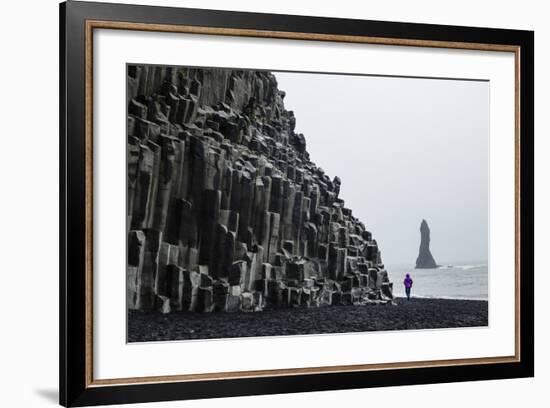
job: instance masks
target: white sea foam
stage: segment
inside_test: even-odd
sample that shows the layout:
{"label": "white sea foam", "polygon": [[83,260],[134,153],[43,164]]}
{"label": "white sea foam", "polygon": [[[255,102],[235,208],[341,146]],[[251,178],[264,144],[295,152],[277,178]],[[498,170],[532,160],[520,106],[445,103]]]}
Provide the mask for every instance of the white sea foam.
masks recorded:
{"label": "white sea foam", "polygon": [[455,265],[449,264],[451,265],[442,265],[437,268],[438,269],[456,269],[465,270],[488,267],[487,266],[487,264],[482,264],[462,265]]}

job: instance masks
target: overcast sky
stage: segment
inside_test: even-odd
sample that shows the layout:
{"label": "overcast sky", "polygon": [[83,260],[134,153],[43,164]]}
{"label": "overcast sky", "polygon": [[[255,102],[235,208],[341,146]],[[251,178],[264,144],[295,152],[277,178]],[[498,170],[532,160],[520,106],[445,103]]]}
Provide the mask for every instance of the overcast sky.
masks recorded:
{"label": "overcast sky", "polygon": [[420,240],[419,228],[422,218],[426,219],[431,229],[431,252],[439,264],[488,260],[488,146],[489,124],[489,82],[408,78],[395,78],[274,72],[281,90],[286,91],[285,108],[295,111],[297,132],[304,133],[311,159],[332,178],[336,175],[342,179],[341,196],[356,217],[362,220],[377,240],[386,264],[415,264]]}

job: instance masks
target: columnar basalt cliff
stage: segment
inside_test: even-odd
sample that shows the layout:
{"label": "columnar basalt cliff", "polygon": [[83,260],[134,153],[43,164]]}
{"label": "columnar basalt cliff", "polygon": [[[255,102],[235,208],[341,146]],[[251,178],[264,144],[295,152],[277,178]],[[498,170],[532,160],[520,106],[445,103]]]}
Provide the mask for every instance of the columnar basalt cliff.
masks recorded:
{"label": "columnar basalt cliff", "polygon": [[285,92],[278,90],[275,76],[270,72],[129,65],[128,70],[127,224],[128,231],[127,304],[130,309],[170,311],[257,311],[271,307],[304,307],[347,304],[386,303],[392,300],[392,285],[382,263],[377,243],[339,196],[341,181],[337,176],[332,179],[310,160],[304,135],[295,132],[295,114],[284,109]]}
{"label": "columnar basalt cliff", "polygon": [[438,267],[432,255],[429,247],[430,243],[430,230],[427,222],[423,219],[420,226],[421,240],[419,250],[419,254],[416,261],[416,269],[433,269]]}

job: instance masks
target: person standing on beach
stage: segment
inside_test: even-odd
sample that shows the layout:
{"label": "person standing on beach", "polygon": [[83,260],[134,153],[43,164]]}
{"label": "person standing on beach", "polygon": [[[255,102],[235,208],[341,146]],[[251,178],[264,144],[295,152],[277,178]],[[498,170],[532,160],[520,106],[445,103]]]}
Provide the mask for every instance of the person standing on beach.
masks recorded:
{"label": "person standing on beach", "polygon": [[408,302],[410,299],[411,290],[413,283],[413,281],[409,274],[406,274],[404,281],[405,290]]}

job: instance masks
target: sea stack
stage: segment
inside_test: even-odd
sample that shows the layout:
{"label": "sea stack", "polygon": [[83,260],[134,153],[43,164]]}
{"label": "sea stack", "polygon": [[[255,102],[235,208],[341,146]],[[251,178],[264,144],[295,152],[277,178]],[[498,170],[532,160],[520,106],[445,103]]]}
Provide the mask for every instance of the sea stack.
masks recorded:
{"label": "sea stack", "polygon": [[420,244],[419,253],[416,262],[416,269],[432,269],[438,267],[430,251],[429,244],[430,246],[430,230],[427,222],[423,219],[420,226],[421,240]]}

